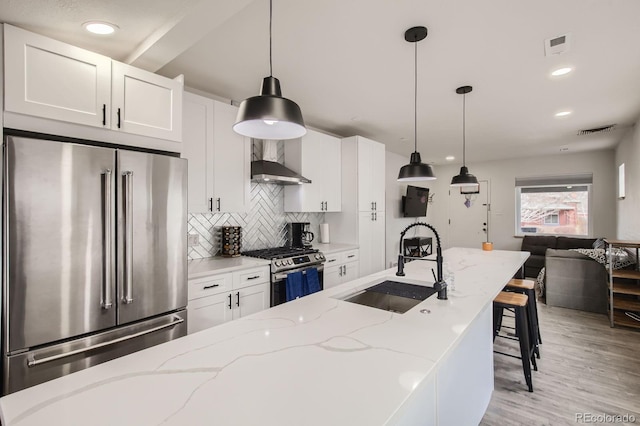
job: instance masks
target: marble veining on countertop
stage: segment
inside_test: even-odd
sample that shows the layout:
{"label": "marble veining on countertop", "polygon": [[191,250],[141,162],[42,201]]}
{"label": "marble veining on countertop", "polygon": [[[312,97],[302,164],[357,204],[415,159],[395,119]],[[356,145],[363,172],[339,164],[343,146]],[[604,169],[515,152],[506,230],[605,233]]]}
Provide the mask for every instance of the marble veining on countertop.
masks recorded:
{"label": "marble veining on countertop", "polygon": [[198,278],[216,274],[231,272],[261,266],[270,265],[270,260],[242,256],[229,258],[221,257],[214,257],[190,260],[188,263],[188,279]]}
{"label": "marble veining on countertop", "polygon": [[[306,297],[84,370],[1,398],[0,412],[4,426],[49,424],[56,421],[69,425],[109,425],[262,424],[266,425],[301,424],[384,424],[394,419],[416,388],[425,380],[433,378],[438,364],[451,351],[474,320],[526,260],[526,253],[455,248],[445,251],[444,257],[456,275],[456,288],[445,302],[432,296],[404,314],[392,313],[342,301],[340,297],[371,286],[372,282],[395,276],[392,270],[383,271]],[[406,265],[407,280],[430,284],[432,262],[414,261]]]}

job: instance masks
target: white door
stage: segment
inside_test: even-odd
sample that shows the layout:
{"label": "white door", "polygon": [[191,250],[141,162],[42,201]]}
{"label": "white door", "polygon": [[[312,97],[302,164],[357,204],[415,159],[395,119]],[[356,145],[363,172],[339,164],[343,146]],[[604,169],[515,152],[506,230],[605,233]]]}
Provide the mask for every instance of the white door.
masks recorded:
{"label": "white door", "polygon": [[341,191],[341,184],[342,180],[341,173],[341,141],[340,139],[325,135],[325,153],[323,158],[327,158],[327,162],[324,166],[325,172],[323,176],[325,181],[324,184],[324,200],[326,204],[325,211],[332,212],[337,212],[341,211],[341,204],[342,200]]}
{"label": "white door", "polygon": [[343,267],[343,271],[342,282],[348,282],[359,278],[359,261],[354,261],[356,262],[351,262],[345,263]]}
{"label": "white door", "polygon": [[214,101],[213,146],[213,198],[212,203],[214,212],[229,212],[242,213],[248,210],[250,194],[250,139],[236,133],[232,129],[237,113],[237,107],[220,102]]}
{"label": "white door", "polygon": [[385,216],[384,212],[374,212],[374,220],[372,223],[372,238],[371,245],[372,249],[371,258],[371,273],[379,272],[385,269],[385,255],[386,243],[385,245],[386,238],[385,234],[386,230],[385,225]]}
{"label": "white door", "polygon": [[107,57],[54,40],[5,24],[4,29],[5,41],[5,81],[11,84],[5,84],[5,110],[18,113],[98,127],[109,127],[111,91],[111,59]]}
{"label": "white door", "polygon": [[[121,63],[116,61],[112,61],[112,129],[140,135],[175,141],[179,144],[182,139],[182,109],[183,87],[181,82]],[[176,152],[180,150],[181,146],[177,144]]]}
{"label": "white door", "polygon": [[372,141],[359,137],[358,136],[357,157],[357,163],[358,171],[357,175],[358,183],[358,209],[360,212],[373,210],[373,201],[372,186],[373,184],[371,180],[372,174],[373,162]]}
{"label": "white door", "polygon": [[372,234],[373,232],[373,212],[359,212],[358,229],[358,241],[360,253],[360,268],[361,276],[365,276],[374,272],[373,263],[373,256],[374,248],[372,247],[374,239]]}
{"label": "white door", "polygon": [[188,159],[188,213],[202,213],[210,211],[211,205],[209,200],[212,189],[212,184],[208,178],[208,169],[212,169],[213,131],[213,100],[197,95],[185,92],[183,106],[183,141],[182,158]]}
{"label": "white door", "polygon": [[234,290],[233,295],[233,303],[234,311],[233,315],[234,319],[246,316],[269,308],[270,304],[270,283],[264,283],[243,288],[238,290]]}
{"label": "white door", "polygon": [[330,267],[325,267],[323,274],[323,289],[328,289],[334,287],[338,285],[342,282],[342,265],[337,265]]}
{"label": "white door", "polygon": [[221,293],[216,295],[190,300],[187,307],[187,329],[189,334],[227,322],[232,319],[232,311],[229,307],[231,293]]}
{"label": "white door", "polygon": [[488,190],[489,186],[487,181],[479,181],[480,185],[480,193],[471,196],[469,201],[460,192],[459,188],[450,188],[449,201],[449,215],[450,219],[449,230],[449,242],[448,247],[458,247],[481,248],[482,242],[487,241],[488,225],[488,203],[489,197]]}
{"label": "white door", "polygon": [[322,159],[326,158],[325,135],[314,131],[308,131],[306,135],[302,137],[302,165],[301,174],[312,181],[310,184],[303,184],[301,188],[302,204],[302,211],[307,212],[318,212],[323,210],[325,180],[327,176],[334,172],[334,170],[329,171]]}
{"label": "white door", "polygon": [[371,175],[371,196],[375,211],[381,212],[385,212],[385,191],[386,185],[385,178],[385,164],[386,160],[385,155],[385,145],[375,142],[371,142],[371,160],[372,158],[370,169]]}

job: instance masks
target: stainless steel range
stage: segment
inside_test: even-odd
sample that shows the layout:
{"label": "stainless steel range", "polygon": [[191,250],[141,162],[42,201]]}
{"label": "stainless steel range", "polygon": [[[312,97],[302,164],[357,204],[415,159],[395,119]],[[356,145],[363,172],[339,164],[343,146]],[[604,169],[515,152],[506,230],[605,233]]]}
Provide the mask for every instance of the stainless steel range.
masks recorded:
{"label": "stainless steel range", "polygon": [[242,255],[252,257],[271,260],[271,307],[286,302],[286,279],[288,274],[301,271],[304,274],[309,268],[317,268],[321,290],[323,287],[323,275],[325,256],[318,249],[291,247],[286,246],[282,247],[264,249],[242,252]]}

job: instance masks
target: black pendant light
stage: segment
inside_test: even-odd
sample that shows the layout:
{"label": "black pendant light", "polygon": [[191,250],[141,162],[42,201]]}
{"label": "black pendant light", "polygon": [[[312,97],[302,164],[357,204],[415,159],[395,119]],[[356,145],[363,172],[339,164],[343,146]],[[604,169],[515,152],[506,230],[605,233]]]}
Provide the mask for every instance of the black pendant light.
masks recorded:
{"label": "black pendant light", "polygon": [[269,31],[269,56],[270,76],[263,78],[260,95],[248,98],[241,103],[233,129],[236,133],[253,138],[260,139],[283,140],[297,138],[306,134],[306,129],[300,108],[296,103],[282,96],[279,80],[272,76],[272,0],[270,0]]}
{"label": "black pendant light", "polygon": [[460,170],[460,173],[452,178],[450,186],[456,187],[477,186],[479,185],[476,177],[469,172],[465,162],[466,138],[465,116],[466,106],[466,94],[472,91],[472,86],[463,86],[456,89],[456,94],[463,94],[463,165]]}
{"label": "black pendant light", "polygon": [[417,42],[426,38],[428,32],[426,27],[419,26],[408,29],[405,33],[404,37],[406,41],[415,44],[414,83],[415,87],[414,96],[414,151],[411,155],[410,159],[410,163],[401,167],[397,180],[402,182],[407,181],[411,181],[432,180],[436,179],[434,172],[430,164],[422,164],[420,154],[417,150]]}

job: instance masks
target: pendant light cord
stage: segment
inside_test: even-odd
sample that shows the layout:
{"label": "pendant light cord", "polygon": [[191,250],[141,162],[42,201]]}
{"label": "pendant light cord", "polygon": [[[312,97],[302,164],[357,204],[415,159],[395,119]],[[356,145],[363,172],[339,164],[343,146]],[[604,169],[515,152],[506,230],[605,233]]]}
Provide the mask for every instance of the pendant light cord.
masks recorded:
{"label": "pendant light cord", "polygon": [[270,0],[269,6],[270,4],[269,23],[269,60],[270,74],[271,78],[273,74],[272,69],[272,0]]}
{"label": "pendant light cord", "polygon": [[463,96],[463,166],[466,166],[465,156],[466,150],[466,121],[465,117],[466,111],[466,93],[464,93]]}
{"label": "pendant light cord", "polygon": [[417,34],[414,37],[414,152],[417,152]]}

